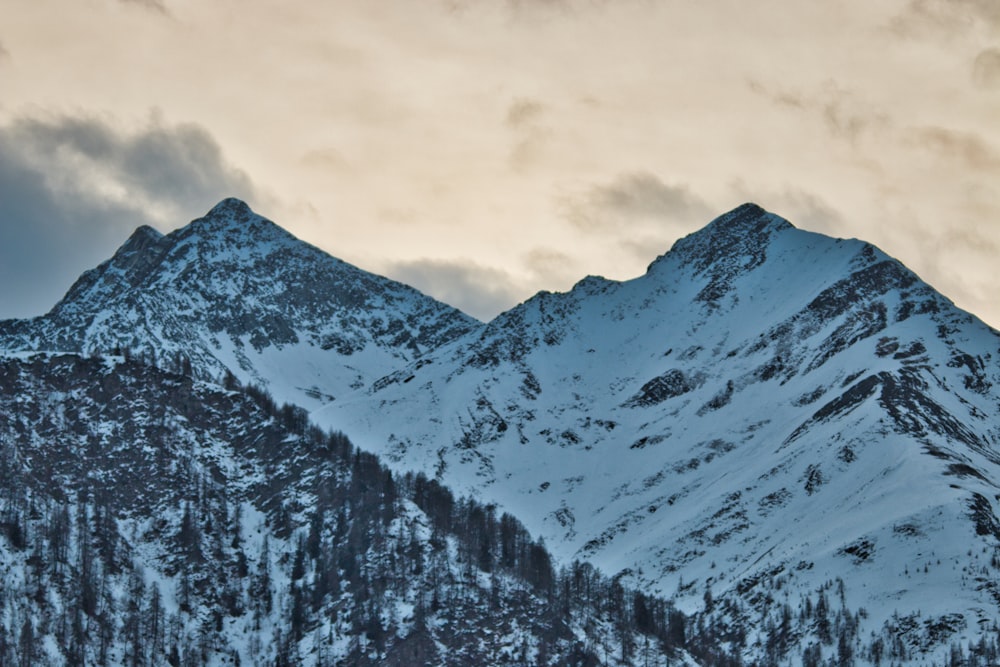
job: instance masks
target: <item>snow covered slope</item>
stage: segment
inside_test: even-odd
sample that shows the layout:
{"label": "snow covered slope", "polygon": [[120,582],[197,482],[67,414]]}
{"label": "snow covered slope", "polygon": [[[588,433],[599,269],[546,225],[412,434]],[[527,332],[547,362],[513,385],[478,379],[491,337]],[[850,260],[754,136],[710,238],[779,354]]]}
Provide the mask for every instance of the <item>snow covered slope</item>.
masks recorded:
{"label": "snow covered slope", "polygon": [[0,349],[90,352],[130,348],[134,354],[152,354],[160,362],[191,363],[196,371],[217,376],[227,369],[243,380],[264,383],[279,400],[315,407],[365,384],[450,339],[480,326],[479,322],[404,285],[363,271],[300,241],[235,198],[221,201],[205,216],[166,236],[148,227],[139,227],[110,260],[83,275],[49,314],[35,319],[0,322]]}
{"label": "snow covered slope", "polygon": [[974,638],[998,617],[1000,598],[997,512],[1000,495],[1000,335],[941,296],[899,263],[867,243],[808,233],[753,205],[743,205],[679,242],[641,277],[623,283],[588,276],[566,294],[543,293],[418,361],[313,414],[315,419],[344,429],[362,446],[407,469],[420,469],[519,516],[561,558],[587,558],[610,573],[625,572],[648,589],[700,607],[707,595],[755,607],[787,600],[796,608],[802,596],[838,578],[846,582],[846,607],[866,610],[865,626],[876,630],[919,612],[923,618],[903,637],[916,649],[932,640]]}
{"label": "snow covered slope", "polygon": [[[553,570],[551,557],[514,519],[470,502],[458,503],[448,490],[418,475],[393,476],[373,455],[356,451],[344,434],[326,434],[310,425],[302,408],[278,407],[258,388],[224,388],[121,357],[26,354],[0,360],[0,666],[142,665],[147,666],[365,666],[594,665],[613,648],[629,667],[685,660],[685,619],[663,601],[632,593],[587,567],[564,575]],[[713,647],[691,642],[703,659],[713,661]]]}
{"label": "snow covered slope", "polygon": [[408,288],[348,266],[294,239],[235,200],[224,201],[204,218],[166,237],[141,228],[108,263],[83,276],[48,316],[0,324],[0,349],[99,350],[128,347],[216,377],[225,370],[267,386],[279,400],[303,404],[322,425],[344,430],[360,447],[377,453],[400,471],[418,469],[520,518],[564,562],[580,557],[692,609],[709,609],[708,627],[741,627],[749,636],[724,640],[755,662],[775,635],[760,618],[784,627],[784,604],[800,614],[796,646],[826,645],[831,634],[812,621],[804,600],[833,593],[829,582],[844,581],[840,604],[863,629],[895,643],[892,660],[919,659],[925,649],[947,652],[948,641],[975,640],[1000,617],[1000,366],[1000,335],[933,290],[902,265],[867,243],[808,233],[751,204],[741,206],[680,241],[640,277],[623,283],[588,276],[566,294],[542,293],[483,325]]}

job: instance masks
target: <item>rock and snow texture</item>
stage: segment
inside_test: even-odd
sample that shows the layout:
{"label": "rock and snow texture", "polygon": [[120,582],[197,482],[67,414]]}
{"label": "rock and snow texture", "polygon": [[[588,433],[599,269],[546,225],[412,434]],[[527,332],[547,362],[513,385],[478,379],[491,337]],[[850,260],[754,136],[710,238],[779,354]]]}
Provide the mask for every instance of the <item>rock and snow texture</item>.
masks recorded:
{"label": "rock and snow texture", "polygon": [[831,580],[843,579],[846,606],[866,609],[863,626],[877,631],[887,623],[935,631],[942,640],[974,639],[1000,616],[1000,522],[997,518],[1000,474],[1000,335],[930,288],[905,267],[867,243],[805,232],[754,205],[743,205],[680,241],[642,276],[624,283],[588,276],[566,294],[541,293],[484,325],[401,285],[366,274],[303,244],[229,199],[204,218],[165,237],[141,228],[110,262],[83,276],[52,313],[35,320],[0,323],[0,348],[107,351],[118,346],[188,357],[196,370],[217,375],[224,369],[269,387],[278,399],[305,405],[320,424],[344,430],[361,447],[378,453],[399,470],[419,470],[520,518],[561,559],[581,558],[695,609],[709,596],[758,607],[775,599],[793,605]]}
{"label": "rock and snow texture", "polygon": [[[614,646],[632,667],[685,659],[683,619],[657,599],[639,598],[589,567],[558,576],[546,551],[513,519],[471,502],[458,503],[446,489],[417,475],[393,476],[372,454],[355,451],[345,436],[312,428],[302,407],[278,407],[259,388],[225,388],[125,358],[34,353],[0,359],[0,665],[286,666],[499,665],[508,664],[593,665]],[[605,603],[618,594],[616,609]]]}
{"label": "rock and snow texture", "polygon": [[751,604],[767,595],[794,603],[827,580],[844,579],[848,606],[867,610],[866,626],[878,629],[895,614],[922,613],[926,619],[960,613],[968,637],[998,617],[998,570],[990,564],[1000,537],[997,515],[1000,473],[1000,336],[953,305],[903,266],[867,243],[805,232],[754,205],[744,205],[677,243],[639,278],[622,283],[589,276],[565,294],[541,293],[485,326],[314,415],[322,422],[336,424],[401,468],[417,468],[520,516],[560,557],[589,559],[609,573],[626,572],[639,584],[695,608],[708,590],[717,599],[735,595]]}
{"label": "rock and snow texture", "polygon": [[278,399],[310,407],[321,405],[390,372],[396,367],[479,325],[475,320],[404,285],[367,273],[299,240],[236,199],[227,199],[187,226],[166,236],[148,227],[139,227],[110,260],[83,275],[49,314],[35,319],[0,322],[0,338],[8,349],[37,349],[82,352],[124,350],[174,359],[182,356],[199,372],[217,376],[228,369],[243,381],[263,382]]}

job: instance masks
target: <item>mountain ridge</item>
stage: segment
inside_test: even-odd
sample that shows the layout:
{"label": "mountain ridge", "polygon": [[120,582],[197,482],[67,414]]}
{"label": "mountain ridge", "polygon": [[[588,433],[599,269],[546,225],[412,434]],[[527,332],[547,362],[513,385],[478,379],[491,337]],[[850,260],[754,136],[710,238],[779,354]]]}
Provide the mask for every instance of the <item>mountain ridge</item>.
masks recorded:
{"label": "mountain ridge", "polygon": [[[0,321],[0,337],[9,349],[101,352],[128,349],[136,353],[187,357],[197,372],[217,377],[229,371],[241,379],[265,384],[283,400],[316,406],[390,370],[396,364],[416,358],[440,342],[480,326],[476,320],[405,285],[368,273],[301,241],[237,199],[225,199],[189,225],[163,236],[149,228],[138,228],[109,260],[84,274],[48,314],[32,319]],[[273,375],[258,368],[283,366],[295,376],[277,386],[270,386]]]}
{"label": "mountain ridge", "polygon": [[[905,604],[945,617],[964,607],[970,629],[996,612],[988,577],[971,585],[952,582],[952,598],[926,601],[891,563],[917,561],[935,535],[949,534],[939,552],[957,563],[965,559],[965,545],[994,549],[1000,431],[996,428],[998,332],[953,305],[893,258],[863,241],[833,239],[805,231],[754,206],[745,205],[676,244],[641,277],[621,282],[587,278],[565,294],[543,293],[501,315],[480,332],[455,340],[399,375],[409,383],[380,382],[314,414],[321,423],[337,423],[395,465],[414,467],[514,512],[563,559],[584,558],[660,594],[674,595],[685,610],[699,608],[706,587],[716,599],[737,597],[747,602],[767,592],[767,581],[782,580],[786,590],[808,590],[839,575],[848,583],[847,601],[869,610],[868,628],[891,622],[894,610],[882,594],[864,593],[865,588],[891,591],[902,614]],[[832,533],[806,525],[806,515],[839,529]],[[896,526],[923,526],[920,540]],[[935,517],[940,511],[955,521],[947,530]],[[917,497],[905,487],[912,482],[928,489]],[[877,508],[874,519],[857,517],[864,507]]]}
{"label": "mountain ridge", "polygon": [[[864,617],[851,620],[862,632],[898,638],[915,655],[940,655],[950,641],[973,641],[1000,611],[1000,404],[1000,334],[941,295],[896,260],[865,241],[836,239],[803,230],[751,203],[740,206],[677,242],[638,278],[620,282],[589,275],[565,293],[541,292],[484,324],[420,299],[409,316],[395,310],[406,298],[377,300],[383,279],[355,274],[311,290],[316,298],[343,302],[347,315],[338,319],[273,309],[271,298],[288,293],[297,304],[308,272],[282,273],[282,262],[244,262],[258,256],[269,226],[227,228],[250,211],[227,199],[196,224],[162,238],[137,230],[110,262],[126,294],[142,303],[146,278],[132,285],[127,276],[172,271],[171,289],[193,297],[157,305],[188,308],[182,325],[137,342],[113,333],[150,307],[116,311],[94,300],[68,300],[95,319],[65,324],[64,339],[153,349],[157,358],[205,348],[189,360],[210,378],[228,372],[270,388],[279,400],[306,405],[319,425],[345,431],[361,448],[377,453],[397,472],[415,470],[520,518],[564,563],[580,557],[641,588],[673,599],[682,610],[709,613],[708,623],[731,626],[771,617],[841,580],[843,609],[865,609]],[[0,348],[25,349],[43,339],[18,332],[31,324],[0,322]],[[773,632],[754,621],[742,655],[754,661]],[[237,296],[246,302],[242,311],[198,294]],[[195,270],[204,258],[219,258],[221,274]],[[826,644],[826,632],[807,630],[798,639]],[[285,354],[312,335],[310,355]],[[199,229],[212,238],[198,246]]]}

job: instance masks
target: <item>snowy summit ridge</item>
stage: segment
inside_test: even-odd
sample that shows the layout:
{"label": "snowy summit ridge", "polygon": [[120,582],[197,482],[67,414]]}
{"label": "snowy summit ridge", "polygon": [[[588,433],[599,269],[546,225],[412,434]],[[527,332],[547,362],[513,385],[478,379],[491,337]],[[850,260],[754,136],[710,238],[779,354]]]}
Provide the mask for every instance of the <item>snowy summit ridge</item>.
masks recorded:
{"label": "snowy summit ridge", "polygon": [[110,260],[83,275],[48,314],[35,319],[0,322],[0,338],[7,348],[85,352],[128,349],[138,354],[187,358],[197,371],[217,377],[228,370],[243,380],[267,384],[278,398],[312,406],[324,403],[477,326],[477,321],[407,286],[360,270],[299,240],[274,223],[253,212],[245,202],[231,198],[218,203],[205,216],[165,236],[148,227],[139,227]]}
{"label": "snowy summit ridge", "polygon": [[[519,516],[563,559],[584,558],[697,608],[706,594],[760,609],[766,599],[799,599],[838,579],[845,582],[844,604],[866,610],[865,629],[875,632],[904,618],[950,619],[931,642],[920,623],[905,639],[915,646],[975,633],[1000,611],[996,572],[965,579],[951,574],[969,561],[989,561],[1000,540],[997,517],[1000,494],[999,334],[952,304],[897,261],[863,241],[836,239],[798,229],[783,219],[748,203],[679,241],[636,279],[622,282],[587,278],[565,294],[542,293],[412,365],[315,414],[322,422],[339,425],[401,468],[418,468]],[[743,622],[730,610],[727,623]]]}
{"label": "snowy summit ridge", "polygon": [[785,635],[774,651],[827,650],[832,636],[803,600],[837,600],[840,627],[859,628],[872,663],[884,640],[894,661],[939,660],[951,643],[973,643],[996,627],[1000,603],[1000,334],[953,304],[900,263],[868,243],[810,233],[753,204],[744,204],[677,242],[638,278],[622,282],[589,276],[565,293],[542,292],[484,325],[401,284],[362,271],[303,243],[236,200],[224,200],[204,217],[166,236],[140,228],[108,262],[85,274],[48,315],[32,320],[0,322],[0,349],[92,352],[126,348],[161,359],[183,355],[204,378],[228,372],[268,387],[278,399],[306,406],[319,425],[345,431],[360,448],[377,453],[399,472],[414,470],[519,518],[563,563],[582,558],[653,593],[672,598],[686,611],[701,609],[712,627],[743,629],[730,648],[757,663],[793,613],[801,620],[797,636]]}

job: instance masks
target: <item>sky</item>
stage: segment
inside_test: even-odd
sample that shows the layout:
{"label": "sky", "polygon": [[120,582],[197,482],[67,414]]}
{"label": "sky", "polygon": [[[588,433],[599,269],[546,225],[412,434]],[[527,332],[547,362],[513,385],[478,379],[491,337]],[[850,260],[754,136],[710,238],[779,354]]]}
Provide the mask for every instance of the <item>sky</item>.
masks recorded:
{"label": "sky", "polygon": [[806,230],[870,240],[961,306],[1000,328],[997,269],[1000,258],[1000,3],[995,0],[701,0],[109,0],[0,0],[0,319],[46,313],[81,273],[108,258],[138,225],[149,224],[167,233],[199,217],[224,197],[236,196],[301,238],[359,267],[406,282],[483,320],[541,290],[563,291],[588,274],[631,279],[679,239],[744,201],[754,201]]}

